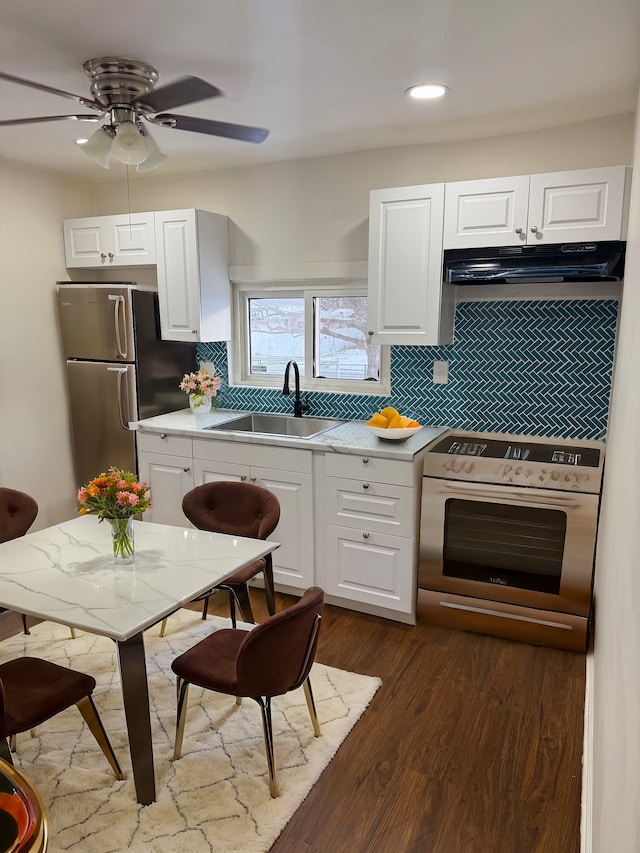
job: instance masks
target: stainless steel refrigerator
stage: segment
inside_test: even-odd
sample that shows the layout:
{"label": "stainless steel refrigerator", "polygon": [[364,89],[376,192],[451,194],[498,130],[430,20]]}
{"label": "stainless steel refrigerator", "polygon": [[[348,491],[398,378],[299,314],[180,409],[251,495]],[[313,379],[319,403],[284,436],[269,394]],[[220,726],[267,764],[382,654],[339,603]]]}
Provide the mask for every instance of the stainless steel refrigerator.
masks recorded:
{"label": "stainless steel refrigerator", "polygon": [[195,344],[161,340],[157,292],[131,283],[59,283],[57,292],[59,324],[66,361],[76,485],[79,487],[111,466],[134,472],[137,468],[135,432],[129,425],[139,419],[185,408],[187,399],[178,386],[183,374],[196,369]]}

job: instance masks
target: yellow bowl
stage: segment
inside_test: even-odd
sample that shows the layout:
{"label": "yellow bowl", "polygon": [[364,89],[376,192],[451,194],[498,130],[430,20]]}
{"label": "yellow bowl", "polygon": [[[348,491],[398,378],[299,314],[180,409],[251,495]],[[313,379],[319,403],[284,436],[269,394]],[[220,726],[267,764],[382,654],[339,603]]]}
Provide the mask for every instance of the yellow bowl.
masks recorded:
{"label": "yellow bowl", "polygon": [[367,429],[376,436],[384,440],[391,440],[400,441],[405,440],[420,430],[423,426],[400,428],[382,428],[370,426],[367,425]]}

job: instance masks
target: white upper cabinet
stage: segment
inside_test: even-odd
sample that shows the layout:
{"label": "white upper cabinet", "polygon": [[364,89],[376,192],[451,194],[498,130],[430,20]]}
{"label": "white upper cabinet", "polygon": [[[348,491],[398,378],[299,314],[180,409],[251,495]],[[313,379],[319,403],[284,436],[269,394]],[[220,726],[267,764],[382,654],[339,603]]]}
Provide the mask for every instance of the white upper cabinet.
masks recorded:
{"label": "white upper cabinet", "polygon": [[625,238],[626,234],[631,168],[623,166],[449,183],[446,185],[444,223],[444,249],[571,242],[619,240]]}
{"label": "white upper cabinet", "polygon": [[202,341],[225,341],[231,338],[230,309],[230,284],[228,274],[228,218],[223,215],[192,209],[155,212],[158,291],[162,338],[166,340],[193,342]]}
{"label": "white upper cabinet", "polygon": [[453,328],[453,299],[443,298],[442,268],[442,235],[444,208],[444,183],[375,190],[370,193],[368,288],[368,334],[374,344],[436,345],[451,342]]}
{"label": "white upper cabinet", "polygon": [[156,251],[153,213],[133,213],[127,214],[63,220],[63,227],[66,264],[67,268],[103,268],[125,266],[151,266],[156,264]]}

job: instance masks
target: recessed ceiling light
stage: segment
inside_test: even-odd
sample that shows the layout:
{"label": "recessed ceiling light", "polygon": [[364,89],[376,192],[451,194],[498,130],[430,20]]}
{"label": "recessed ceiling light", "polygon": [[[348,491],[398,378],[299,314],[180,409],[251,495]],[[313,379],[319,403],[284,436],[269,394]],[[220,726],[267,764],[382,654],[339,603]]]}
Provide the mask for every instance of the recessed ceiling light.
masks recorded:
{"label": "recessed ceiling light", "polygon": [[441,84],[433,83],[428,84],[421,84],[413,86],[406,90],[406,93],[410,96],[417,99],[432,99],[441,97],[448,91],[447,87]]}

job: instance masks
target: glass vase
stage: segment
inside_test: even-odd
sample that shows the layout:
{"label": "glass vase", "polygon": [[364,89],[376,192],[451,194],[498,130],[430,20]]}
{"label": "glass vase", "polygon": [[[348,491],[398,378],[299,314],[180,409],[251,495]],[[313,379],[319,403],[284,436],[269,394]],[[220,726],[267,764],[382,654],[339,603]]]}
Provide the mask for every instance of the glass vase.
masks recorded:
{"label": "glass vase", "polygon": [[114,560],[116,564],[128,564],[134,561],[135,548],[134,547],[134,538],[133,517],[117,519],[107,519],[111,527],[113,552]]}

